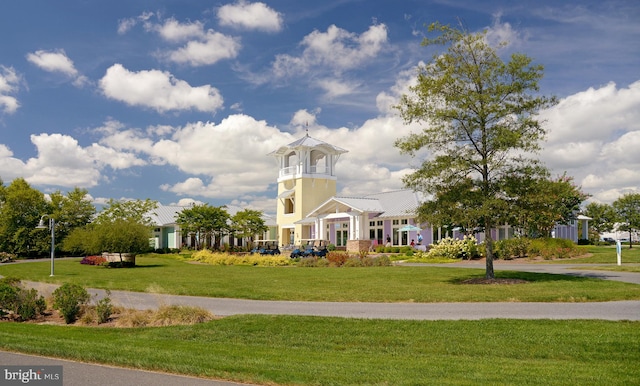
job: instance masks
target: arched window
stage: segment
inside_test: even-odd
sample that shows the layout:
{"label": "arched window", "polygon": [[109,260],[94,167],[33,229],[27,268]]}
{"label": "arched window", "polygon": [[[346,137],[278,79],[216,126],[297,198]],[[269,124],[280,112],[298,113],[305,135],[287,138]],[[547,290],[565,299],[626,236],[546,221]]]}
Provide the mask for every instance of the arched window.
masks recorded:
{"label": "arched window", "polygon": [[317,150],[312,150],[310,154],[310,159],[311,173],[320,173],[324,174],[328,172],[328,167],[327,163],[328,159],[327,155],[321,151]]}
{"label": "arched window", "polygon": [[298,159],[297,155],[295,151],[291,151],[291,152],[285,155],[284,158],[284,168],[283,170],[285,175],[295,174],[297,165],[298,163]]}
{"label": "arched window", "polygon": [[292,151],[286,155],[285,156],[284,160],[285,162],[285,167],[294,166],[297,164],[297,160],[296,153],[293,151]]}

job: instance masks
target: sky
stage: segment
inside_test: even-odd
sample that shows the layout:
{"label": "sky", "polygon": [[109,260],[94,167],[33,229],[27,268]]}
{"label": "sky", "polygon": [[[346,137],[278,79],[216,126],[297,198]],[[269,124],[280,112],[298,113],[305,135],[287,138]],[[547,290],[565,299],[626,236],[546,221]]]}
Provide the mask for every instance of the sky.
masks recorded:
{"label": "sky", "polygon": [[111,199],[151,199],[165,205],[187,205],[194,202],[245,207],[275,213],[278,167],[270,153],[306,134],[348,150],[337,163],[338,195],[360,195],[404,188],[401,179],[423,160],[400,153],[393,144],[397,139],[420,130],[419,124],[406,125],[393,107],[415,81],[416,66],[428,62],[437,51],[420,45],[431,22],[456,25],[461,22],[472,32],[486,30],[489,43],[509,42],[497,52],[506,60],[514,52],[524,53],[545,68],[539,93],[556,96],[560,103],[539,113],[548,134],[539,157],[556,177],[566,172],[596,202],[611,203],[624,193],[640,193],[640,2],[632,0],[536,0],[532,1],[420,0],[230,1],[180,0],[20,0],[0,3],[0,177],[6,186],[16,178],[25,178],[33,187],[45,193],[84,188],[97,205]]}

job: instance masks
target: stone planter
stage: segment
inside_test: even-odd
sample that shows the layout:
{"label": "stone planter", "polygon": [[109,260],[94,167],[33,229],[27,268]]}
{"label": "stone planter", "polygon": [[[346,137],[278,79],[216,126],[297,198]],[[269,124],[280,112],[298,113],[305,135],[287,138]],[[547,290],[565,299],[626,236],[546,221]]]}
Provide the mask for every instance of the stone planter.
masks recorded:
{"label": "stone planter", "polygon": [[347,240],[347,244],[346,248],[347,252],[359,253],[364,251],[368,251],[371,246],[372,242],[371,240]]}
{"label": "stone planter", "polygon": [[135,266],[135,255],[133,254],[128,253],[124,253],[121,255],[118,253],[110,253],[104,252],[103,254],[102,252],[102,257],[106,259],[107,262],[123,262],[130,263]]}

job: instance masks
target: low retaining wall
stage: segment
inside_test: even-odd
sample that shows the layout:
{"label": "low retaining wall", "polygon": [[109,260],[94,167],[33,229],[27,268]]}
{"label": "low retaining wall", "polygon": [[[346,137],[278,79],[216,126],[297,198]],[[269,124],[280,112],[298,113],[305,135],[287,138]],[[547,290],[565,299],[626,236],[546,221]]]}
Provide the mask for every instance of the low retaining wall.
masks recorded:
{"label": "low retaining wall", "polygon": [[106,259],[107,262],[130,262],[135,265],[135,255],[129,254],[109,253],[104,252],[106,253],[102,253],[102,257]]}

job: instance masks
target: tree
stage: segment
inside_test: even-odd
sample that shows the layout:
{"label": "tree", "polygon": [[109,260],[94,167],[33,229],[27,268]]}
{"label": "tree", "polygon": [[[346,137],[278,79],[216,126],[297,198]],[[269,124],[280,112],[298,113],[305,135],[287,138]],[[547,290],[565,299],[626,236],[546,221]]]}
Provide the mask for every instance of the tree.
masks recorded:
{"label": "tree", "polygon": [[629,231],[629,247],[632,248],[632,233],[640,231],[640,193],[636,193],[632,194],[630,193],[622,196],[613,202],[613,207],[618,217],[618,221],[622,223],[619,229]]}
{"label": "tree", "polygon": [[50,194],[51,204],[52,210],[51,214],[56,220],[56,240],[62,243],[70,232],[75,228],[82,227],[89,223],[94,215],[96,210],[89,198],[87,189],[75,188],[64,195],[59,191]]}
{"label": "tree", "polygon": [[157,202],[149,199],[141,200],[127,200],[119,201],[111,199],[108,202],[108,206],[99,212],[95,222],[98,223],[110,222],[118,220],[124,220],[131,221],[150,226],[152,225],[152,220],[150,216],[158,204]]}
{"label": "tree", "polygon": [[51,213],[49,206],[41,192],[33,188],[22,178],[17,178],[7,187],[2,189],[2,200],[0,204],[0,251],[18,254],[28,254],[34,252],[43,252],[50,250],[50,233],[35,229],[42,215]]}
{"label": "tree", "polygon": [[196,239],[196,249],[204,248],[213,246],[214,242],[209,241],[214,238],[215,244],[219,249],[222,236],[229,231],[229,221],[230,217],[224,206],[218,207],[214,207],[207,204],[202,205],[196,205],[182,211],[177,217],[176,222],[186,234],[190,235]]}
{"label": "tree", "polygon": [[152,223],[150,214],[157,206],[157,202],[147,199],[145,200],[109,201],[109,206],[99,213],[94,222],[80,228],[75,228],[68,236],[63,244],[64,248],[72,252],[97,253],[106,252],[119,253],[122,262],[122,254],[128,253],[133,254],[139,253],[149,249],[149,241]]}
{"label": "tree", "polygon": [[548,176],[545,170],[530,170],[528,175],[507,176],[505,193],[512,204],[510,211],[511,215],[507,222],[520,228],[522,234],[532,237],[550,237],[555,224],[566,224],[575,219],[580,209],[581,203],[589,196],[573,183],[573,178],[564,174],[553,179]]}
{"label": "tree", "polygon": [[[422,131],[397,140],[395,144],[402,152],[415,156],[420,149],[430,150],[430,155],[415,172],[405,177],[404,182],[408,187],[428,193],[434,197],[434,207],[441,200],[446,203],[443,210],[446,215],[457,216],[470,225],[478,225],[485,233],[486,263],[486,278],[494,279],[492,228],[508,217],[509,201],[505,193],[506,176],[528,175],[528,170],[538,164],[530,155],[540,149],[539,141],[544,138],[545,131],[535,117],[538,111],[555,103],[555,99],[538,95],[538,82],[543,76],[543,66],[532,64],[532,59],[522,54],[512,54],[507,64],[485,40],[486,32],[472,33],[435,23],[429,27],[429,32],[438,31],[440,35],[434,39],[424,38],[423,46],[448,45],[445,52],[435,54],[428,64],[420,66],[416,85],[410,88],[410,93],[403,95],[397,107],[406,123],[419,122],[425,123]],[[426,211],[419,211],[422,220],[431,221],[431,215]],[[472,205],[468,211],[465,205]]]}
{"label": "tree", "polygon": [[236,235],[240,237],[249,239],[249,246],[252,247],[255,235],[266,232],[268,229],[262,217],[262,212],[249,209],[245,209],[238,212],[231,218],[232,224],[232,228]]}
{"label": "tree", "polygon": [[595,230],[599,235],[605,232],[610,232],[614,227],[616,219],[616,213],[614,209],[611,205],[602,203],[590,202],[585,209],[585,215],[593,219],[589,223],[591,228]]}

